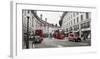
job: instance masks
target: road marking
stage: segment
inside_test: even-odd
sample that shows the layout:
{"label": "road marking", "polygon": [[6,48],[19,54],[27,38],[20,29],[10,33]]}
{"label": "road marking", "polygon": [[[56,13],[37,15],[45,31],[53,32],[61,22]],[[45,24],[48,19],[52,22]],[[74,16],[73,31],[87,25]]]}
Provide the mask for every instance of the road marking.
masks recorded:
{"label": "road marking", "polygon": [[58,45],[56,46],[59,48],[63,47],[64,46]]}

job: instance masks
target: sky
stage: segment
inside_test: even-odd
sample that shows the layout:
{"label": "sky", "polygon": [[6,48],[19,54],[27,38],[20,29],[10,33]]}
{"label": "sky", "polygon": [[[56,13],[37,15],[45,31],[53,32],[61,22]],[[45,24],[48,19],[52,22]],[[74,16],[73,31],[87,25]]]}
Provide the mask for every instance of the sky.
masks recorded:
{"label": "sky", "polygon": [[42,14],[42,18],[44,21],[46,17],[47,18],[47,22],[51,24],[55,24],[59,25],[59,21],[61,16],[62,16],[63,12],[58,12],[46,11],[37,11],[37,14],[40,18],[40,14]]}

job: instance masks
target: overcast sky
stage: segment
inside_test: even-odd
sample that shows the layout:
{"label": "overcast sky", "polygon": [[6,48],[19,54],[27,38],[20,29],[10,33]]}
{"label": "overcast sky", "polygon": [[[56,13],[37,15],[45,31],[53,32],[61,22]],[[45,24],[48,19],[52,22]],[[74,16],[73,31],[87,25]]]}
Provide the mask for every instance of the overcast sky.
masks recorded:
{"label": "overcast sky", "polygon": [[60,17],[61,17],[63,12],[58,12],[46,11],[37,11],[37,14],[40,18],[40,14],[44,15],[43,16],[42,18],[44,21],[46,17],[47,18],[47,22],[52,23],[50,24],[55,24],[59,25],[59,23]]}

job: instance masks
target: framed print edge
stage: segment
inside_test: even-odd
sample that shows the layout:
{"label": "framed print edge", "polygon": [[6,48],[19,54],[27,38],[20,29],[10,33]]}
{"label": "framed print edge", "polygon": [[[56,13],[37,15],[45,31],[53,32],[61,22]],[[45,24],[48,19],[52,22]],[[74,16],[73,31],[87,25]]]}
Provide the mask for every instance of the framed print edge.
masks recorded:
{"label": "framed print edge", "polygon": [[17,38],[16,33],[17,35],[16,29],[17,31],[16,26],[17,26],[16,23],[16,2],[12,1],[10,1],[10,57],[11,57],[15,58],[13,57],[17,56],[17,53],[16,44],[17,46],[16,42]]}
{"label": "framed print edge", "polygon": [[[31,4],[29,3],[29,4],[25,4],[25,3],[20,3],[19,2],[17,3],[17,2],[11,1],[10,6],[12,7],[10,8],[10,18],[11,18],[10,25],[11,28],[10,28],[10,32],[11,34],[10,34],[10,39],[12,40],[10,41],[11,43],[10,44],[11,47],[10,47],[10,52],[11,54],[10,55],[11,55],[11,57],[18,57],[18,56],[27,56],[27,53],[29,56],[35,55],[35,56],[47,56],[46,53],[49,55],[56,55],[57,54],[57,55],[61,55],[61,54],[74,54],[74,53],[84,53],[84,52],[96,52],[96,39],[94,40],[95,37],[94,37],[95,36],[93,31],[96,29],[94,28],[95,27],[95,25],[94,26],[92,26],[93,24],[97,24],[95,23],[95,19],[96,19],[96,7],[87,7],[87,8],[86,7],[83,7],[83,9],[85,10],[84,8],[86,8],[88,12],[91,9],[92,11],[90,11],[91,12],[94,14],[92,15],[93,17],[91,18],[92,20],[91,20],[91,39],[92,41],[91,41],[92,43],[91,44],[93,45],[90,47],[87,46],[87,47],[50,48],[51,49],[51,52],[47,53],[47,51],[49,51],[49,48],[48,49],[42,49],[40,50],[40,49],[37,49],[37,50],[35,49],[32,50],[32,49],[27,50],[25,49],[25,50],[23,50],[20,48],[22,46],[18,47],[20,42],[18,42],[20,40],[18,39],[19,37],[18,37],[19,36],[18,34],[20,33],[18,33],[19,30],[18,30],[18,28],[16,27],[21,26],[21,24],[20,25],[18,23],[19,21],[18,19],[20,19],[20,17],[16,15],[20,15],[17,12],[20,12],[18,11],[19,9],[16,8],[20,8],[20,10],[24,9],[23,4],[27,6],[27,5],[29,6],[30,4],[31,6],[34,5],[34,4]],[[65,50],[69,50],[70,51],[70,49],[72,50],[72,49],[76,49],[73,51],[72,52],[68,52],[69,51],[65,52]],[[38,4],[35,4],[35,5],[38,5],[38,6],[40,5],[43,6],[43,7],[46,6],[45,4],[43,5],[42,4],[39,4],[39,5]],[[69,6],[60,6],[62,9],[63,7],[65,8]],[[70,5],[69,10],[74,11],[70,9],[73,8],[73,6],[72,7]],[[78,49],[82,49],[82,50],[80,50],[79,52],[76,51],[74,51]],[[19,6],[19,7],[17,7],[17,4],[21,5],[21,7]],[[54,6],[54,5],[47,5],[47,6],[51,6],[51,8],[52,8],[52,6]],[[30,7],[25,9],[31,9],[32,7]],[[53,53],[58,50],[59,52]],[[86,49],[87,48],[87,51],[86,50],[83,50],[83,49]],[[30,51],[33,51],[34,53],[32,53]],[[35,51],[39,51],[39,52],[35,52]],[[57,5],[55,5],[55,8]],[[59,8],[59,5],[58,5],[58,8]],[[79,8],[76,6],[76,8]],[[88,8],[91,8],[88,10]],[[79,10],[80,12],[82,9],[81,10]],[[62,50],[64,50],[63,52]],[[53,52],[52,54],[51,52]],[[81,6],[80,7],[82,8]],[[54,49],[56,49],[54,50]],[[26,52],[24,53],[24,52]],[[29,54],[29,53],[31,53]],[[21,8],[22,7],[22,8]],[[71,8],[70,7],[71,7]],[[52,10],[52,9],[51,9]],[[75,10],[75,9],[74,9]],[[78,9],[77,9],[78,10]],[[19,18],[18,18],[19,17]],[[94,20],[93,19],[94,19]],[[19,27],[20,28],[20,27]],[[34,51],[33,50],[34,50]],[[28,52],[29,52],[29,53]],[[57,53],[58,53],[58,54]],[[39,55],[38,55],[39,54]]]}

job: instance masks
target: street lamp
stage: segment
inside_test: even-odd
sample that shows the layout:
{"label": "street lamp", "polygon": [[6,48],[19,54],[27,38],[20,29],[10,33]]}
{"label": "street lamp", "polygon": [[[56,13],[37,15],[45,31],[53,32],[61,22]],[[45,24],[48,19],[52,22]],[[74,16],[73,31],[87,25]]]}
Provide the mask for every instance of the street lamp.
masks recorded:
{"label": "street lamp", "polygon": [[29,47],[29,16],[27,16],[27,35],[26,46],[27,50]]}

